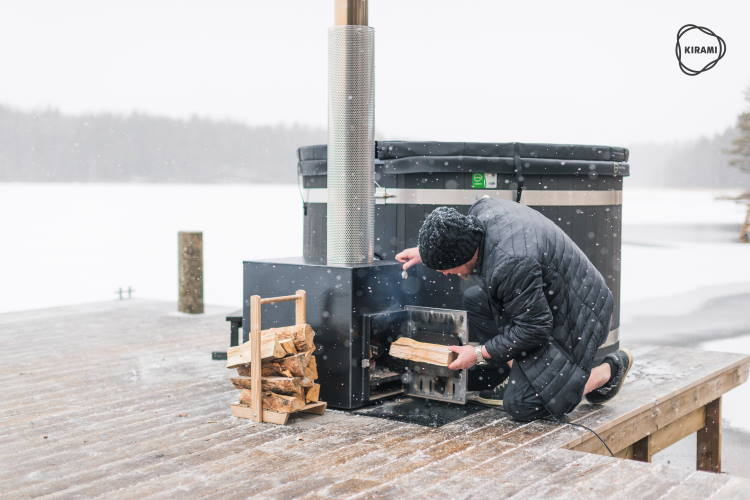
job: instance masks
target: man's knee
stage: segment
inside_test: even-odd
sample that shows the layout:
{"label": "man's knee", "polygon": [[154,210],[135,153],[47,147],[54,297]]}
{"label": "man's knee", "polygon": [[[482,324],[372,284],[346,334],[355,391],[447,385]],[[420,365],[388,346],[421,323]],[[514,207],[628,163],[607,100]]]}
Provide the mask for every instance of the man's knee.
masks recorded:
{"label": "man's knee", "polygon": [[521,376],[519,368],[514,367],[511,372],[510,380],[503,397],[503,408],[509,415],[514,420],[526,422],[546,417],[549,413],[543,404],[540,398],[533,387],[526,382],[525,376]]}
{"label": "man's knee", "polygon": [[503,400],[503,409],[508,413],[512,420],[524,422],[527,422],[543,418],[549,415],[549,413],[544,407],[540,401],[525,401],[520,399],[504,397]]}

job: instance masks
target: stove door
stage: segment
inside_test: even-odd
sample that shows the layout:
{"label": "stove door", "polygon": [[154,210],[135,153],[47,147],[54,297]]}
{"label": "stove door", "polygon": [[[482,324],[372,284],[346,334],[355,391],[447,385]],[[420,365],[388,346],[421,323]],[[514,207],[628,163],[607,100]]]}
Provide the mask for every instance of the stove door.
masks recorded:
{"label": "stove door", "polygon": [[[466,345],[468,341],[468,329],[466,311],[458,310],[413,306],[406,306],[405,310],[408,314],[407,327],[404,335],[419,341],[445,345]],[[406,361],[405,394],[418,397],[462,404],[466,404],[466,397],[468,382],[468,370],[451,370],[447,368],[429,364]]]}

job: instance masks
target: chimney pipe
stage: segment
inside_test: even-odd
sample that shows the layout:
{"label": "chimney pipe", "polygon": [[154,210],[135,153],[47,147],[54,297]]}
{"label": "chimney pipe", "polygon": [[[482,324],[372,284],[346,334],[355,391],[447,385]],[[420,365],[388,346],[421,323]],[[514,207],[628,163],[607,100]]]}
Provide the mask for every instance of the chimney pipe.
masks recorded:
{"label": "chimney pipe", "polygon": [[367,25],[367,0],[335,0],[335,25],[329,29],[328,40],[328,145],[327,168],[328,197],[327,210],[327,265],[345,265],[371,263],[373,259],[374,243],[374,30]]}

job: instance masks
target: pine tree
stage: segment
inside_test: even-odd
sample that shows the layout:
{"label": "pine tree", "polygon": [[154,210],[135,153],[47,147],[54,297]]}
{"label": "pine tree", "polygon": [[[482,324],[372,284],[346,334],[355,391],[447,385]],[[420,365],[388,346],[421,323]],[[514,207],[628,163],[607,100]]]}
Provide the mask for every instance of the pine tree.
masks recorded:
{"label": "pine tree", "polygon": [[[736,128],[737,136],[732,142],[732,147],[725,152],[731,155],[730,164],[739,168],[744,171],[750,173],[750,111],[746,111],[738,115]],[[745,93],[745,100],[750,104],[750,86]]]}

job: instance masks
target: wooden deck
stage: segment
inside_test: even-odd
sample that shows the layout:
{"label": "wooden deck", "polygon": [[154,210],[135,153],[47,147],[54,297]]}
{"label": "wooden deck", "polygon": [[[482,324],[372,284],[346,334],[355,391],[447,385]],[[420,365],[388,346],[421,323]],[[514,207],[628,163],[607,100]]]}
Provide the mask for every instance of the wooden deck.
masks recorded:
{"label": "wooden deck", "polygon": [[[210,351],[226,343],[226,310],[208,308],[207,314],[195,317],[177,314],[173,303],[132,300],[0,315],[0,426],[0,494],[3,498],[56,497],[172,498],[176,497],[355,498],[424,498],[432,495],[453,498],[521,497],[526,498],[743,498],[750,489],[750,482],[726,475],[692,471],[600,455],[607,452],[587,430],[546,422],[514,424],[501,412],[489,409],[436,429],[336,411],[320,416],[301,416],[285,427],[255,423],[230,417],[229,405],[236,396],[223,362],[210,360]],[[597,429],[617,454],[645,459],[678,436],[699,430],[700,461],[706,469],[716,463],[716,397],[747,379],[749,357],[741,355],[643,347],[636,350],[636,363],[621,394],[607,406],[579,405],[573,420]]]}

